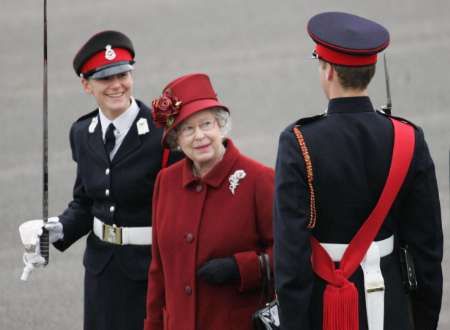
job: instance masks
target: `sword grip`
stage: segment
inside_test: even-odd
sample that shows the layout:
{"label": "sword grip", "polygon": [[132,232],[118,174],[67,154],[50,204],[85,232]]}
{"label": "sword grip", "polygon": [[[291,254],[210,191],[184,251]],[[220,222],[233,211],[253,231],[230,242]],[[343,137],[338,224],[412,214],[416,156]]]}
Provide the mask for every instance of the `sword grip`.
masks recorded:
{"label": "sword grip", "polygon": [[40,240],[39,245],[40,243],[40,252],[41,256],[45,259],[44,267],[45,266],[48,264],[49,260],[49,233],[47,229],[43,228],[42,227],[43,232],[41,236],[40,235]]}

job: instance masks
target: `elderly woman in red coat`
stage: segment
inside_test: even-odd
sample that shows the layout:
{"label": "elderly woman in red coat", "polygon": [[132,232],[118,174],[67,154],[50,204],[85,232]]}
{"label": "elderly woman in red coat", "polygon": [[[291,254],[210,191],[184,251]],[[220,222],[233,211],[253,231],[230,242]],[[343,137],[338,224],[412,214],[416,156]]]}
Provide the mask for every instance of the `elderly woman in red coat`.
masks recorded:
{"label": "elderly woman in red coat", "polygon": [[261,293],[262,273],[260,265],[260,256],[265,253],[272,259],[272,203],[274,179],[273,170],[241,154],[232,141],[225,137],[230,125],[229,110],[219,102],[207,74],[190,74],[172,81],[163,91],[163,95],[153,102],[153,118],[165,128],[162,144],[183,150],[186,158],[173,166],[162,170],[158,176],[154,192],[153,206],[152,261],[150,265],[145,330],[189,330],[252,329],[251,314],[264,304]]}

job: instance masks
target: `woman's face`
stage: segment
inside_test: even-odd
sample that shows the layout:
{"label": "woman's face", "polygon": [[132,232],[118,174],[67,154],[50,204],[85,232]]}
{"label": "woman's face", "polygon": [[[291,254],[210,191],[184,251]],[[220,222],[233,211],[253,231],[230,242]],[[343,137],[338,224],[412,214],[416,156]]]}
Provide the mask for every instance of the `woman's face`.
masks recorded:
{"label": "woman's face", "polygon": [[204,110],[194,114],[186,119],[180,126],[177,131],[177,142],[181,149],[188,158],[192,160],[196,168],[201,171],[211,169],[215,164],[221,160],[224,150],[222,142],[223,137],[218,123],[213,110]]}
{"label": "woman's face", "polygon": [[116,118],[126,111],[130,105],[133,85],[133,79],[130,71],[106,77],[102,79],[82,79],[82,84],[85,91],[95,97],[98,105],[106,116],[110,119]]}

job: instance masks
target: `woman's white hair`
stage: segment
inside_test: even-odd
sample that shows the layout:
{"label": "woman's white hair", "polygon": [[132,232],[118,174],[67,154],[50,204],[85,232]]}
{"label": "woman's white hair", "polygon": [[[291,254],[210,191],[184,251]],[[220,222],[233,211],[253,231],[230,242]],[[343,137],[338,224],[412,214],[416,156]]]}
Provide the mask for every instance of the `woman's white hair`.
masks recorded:
{"label": "woman's white hair", "polygon": [[[229,112],[220,107],[213,107],[215,108],[204,109],[213,113],[219,125],[220,130],[223,137],[224,138],[227,136],[231,129],[231,118]],[[172,150],[178,149],[177,136],[178,138],[178,128],[173,129],[169,132],[166,138],[167,143]]]}

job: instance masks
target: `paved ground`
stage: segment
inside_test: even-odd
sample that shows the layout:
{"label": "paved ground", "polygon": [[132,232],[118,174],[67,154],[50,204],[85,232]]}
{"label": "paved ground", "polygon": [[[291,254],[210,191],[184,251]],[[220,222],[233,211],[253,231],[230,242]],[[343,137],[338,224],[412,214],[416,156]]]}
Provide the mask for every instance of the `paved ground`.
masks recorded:
{"label": "paved ground", "polygon": [[[407,117],[424,128],[437,168],[445,232],[449,227],[449,171],[450,77],[448,73],[450,44],[450,3],[446,0],[427,2],[416,0],[343,1],[322,0],[310,1],[288,0],[279,1],[249,0],[208,1],[138,0],[127,2],[97,0],[49,1],[49,39],[50,213],[56,215],[64,208],[70,198],[74,175],[74,168],[68,145],[68,129],[72,121],[93,107],[93,100],[83,94],[78,81],[71,69],[71,61],[80,44],[95,31],[112,28],[124,31],[134,40],[137,51],[136,95],[148,104],[168,81],[181,74],[203,70],[210,74],[223,102],[231,107],[234,123],[232,136],[244,152],[270,165],[274,164],[278,133],[289,123],[299,117],[321,112],[327,103],[319,89],[316,64],[308,59],[313,45],[305,33],[305,25],[310,15],[327,10],[349,11],[382,21],[392,33],[392,45],[389,50],[394,113]],[[84,239],[62,254],[53,249],[50,266],[46,269],[33,273],[30,282],[20,282],[22,249],[17,230],[22,221],[36,217],[41,213],[42,1],[30,0],[2,1],[0,38],[1,42],[0,63],[2,75],[0,82],[1,109],[0,162],[0,266],[0,329],[82,329],[82,258]],[[446,282],[440,329],[450,329],[449,289],[450,260],[446,254],[444,265]],[[383,74],[380,69],[370,91],[376,105],[385,103]]]}

